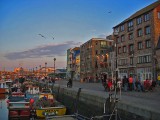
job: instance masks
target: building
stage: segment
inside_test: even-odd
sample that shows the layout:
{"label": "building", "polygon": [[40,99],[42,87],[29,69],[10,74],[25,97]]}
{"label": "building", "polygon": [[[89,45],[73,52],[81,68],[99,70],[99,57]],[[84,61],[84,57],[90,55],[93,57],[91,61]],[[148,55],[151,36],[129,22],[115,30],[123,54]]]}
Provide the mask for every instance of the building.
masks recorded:
{"label": "building", "polygon": [[154,3],[138,11],[122,22],[114,27],[113,26],[116,43],[116,47],[118,66],[119,73],[119,77],[127,76],[132,75],[136,76],[139,80],[151,79],[155,79],[156,77],[155,70],[155,50],[158,40],[160,33],[160,2],[159,0]]}
{"label": "building", "polygon": [[80,46],[80,77],[82,81],[93,82],[99,82],[101,77],[103,77],[105,80],[109,75],[110,70],[109,68],[108,59],[110,48],[113,44],[113,40],[110,40],[102,38],[93,38],[88,41]]}
{"label": "building", "polygon": [[160,38],[159,36],[159,40],[157,44],[156,51],[156,63],[155,61],[156,65],[156,71],[157,77],[160,76]]}
{"label": "building", "polygon": [[68,49],[67,52],[67,74],[66,75],[67,79],[72,78],[74,80],[80,80],[80,48],[78,47],[74,47],[76,48],[71,49],[73,48]]}

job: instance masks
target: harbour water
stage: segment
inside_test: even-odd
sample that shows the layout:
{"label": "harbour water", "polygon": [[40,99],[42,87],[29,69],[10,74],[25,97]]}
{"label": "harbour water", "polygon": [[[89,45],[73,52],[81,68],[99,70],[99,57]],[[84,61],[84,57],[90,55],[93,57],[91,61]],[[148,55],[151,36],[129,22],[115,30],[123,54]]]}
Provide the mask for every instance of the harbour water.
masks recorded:
{"label": "harbour water", "polygon": [[7,102],[6,104],[7,99],[7,95],[4,94],[0,94],[0,120],[8,120],[8,115]]}

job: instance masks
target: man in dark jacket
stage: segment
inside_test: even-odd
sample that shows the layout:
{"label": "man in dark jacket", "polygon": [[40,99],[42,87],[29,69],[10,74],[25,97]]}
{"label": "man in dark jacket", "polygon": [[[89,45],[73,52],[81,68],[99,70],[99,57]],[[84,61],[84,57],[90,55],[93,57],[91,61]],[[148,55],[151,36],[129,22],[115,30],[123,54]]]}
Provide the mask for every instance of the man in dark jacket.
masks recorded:
{"label": "man in dark jacket", "polygon": [[124,91],[127,91],[128,89],[128,85],[129,81],[128,83],[128,77],[127,79],[125,75],[123,79]]}

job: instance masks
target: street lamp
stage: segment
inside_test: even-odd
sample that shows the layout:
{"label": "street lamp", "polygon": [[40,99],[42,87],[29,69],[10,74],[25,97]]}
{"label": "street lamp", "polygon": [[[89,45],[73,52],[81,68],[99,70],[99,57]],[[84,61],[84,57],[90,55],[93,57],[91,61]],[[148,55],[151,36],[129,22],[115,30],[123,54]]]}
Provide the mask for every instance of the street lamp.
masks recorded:
{"label": "street lamp", "polygon": [[45,62],[45,78],[46,76],[46,70],[47,62]]}
{"label": "street lamp", "polygon": [[37,77],[37,66],[36,68],[36,73],[35,71]]}
{"label": "street lamp", "polygon": [[41,65],[39,65],[40,70],[39,71],[40,76],[41,74]]}
{"label": "street lamp", "polygon": [[55,79],[55,64],[56,58],[52,59],[54,60],[54,81]]}

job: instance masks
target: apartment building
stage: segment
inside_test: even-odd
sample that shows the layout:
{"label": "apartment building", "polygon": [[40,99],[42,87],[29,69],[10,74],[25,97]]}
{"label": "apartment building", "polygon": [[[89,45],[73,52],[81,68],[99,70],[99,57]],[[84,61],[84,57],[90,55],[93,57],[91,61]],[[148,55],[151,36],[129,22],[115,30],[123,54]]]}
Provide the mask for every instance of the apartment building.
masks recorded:
{"label": "apartment building", "polygon": [[151,79],[156,79],[155,59],[156,57],[155,50],[160,34],[160,1],[158,0],[158,1],[138,11],[122,22],[114,27],[113,27],[115,35],[116,43],[116,47],[119,75],[119,77],[127,76],[132,75],[136,76],[136,78],[140,80]]}
{"label": "apartment building", "polygon": [[156,51],[156,63],[155,61],[156,65],[156,71],[157,77],[160,76],[160,38],[159,36],[159,40],[157,44]]}
{"label": "apartment building", "polygon": [[103,76],[105,80],[108,76],[110,71],[108,61],[108,57],[110,49],[111,49],[110,46],[113,45],[113,40],[110,40],[102,38],[93,38],[91,39],[80,46],[80,76],[81,80],[89,82],[98,82],[100,81],[100,77]]}
{"label": "apartment building", "polygon": [[74,47],[76,48],[71,48],[67,50],[67,71],[66,76],[68,79],[71,78],[74,80],[80,80],[80,47]]}

